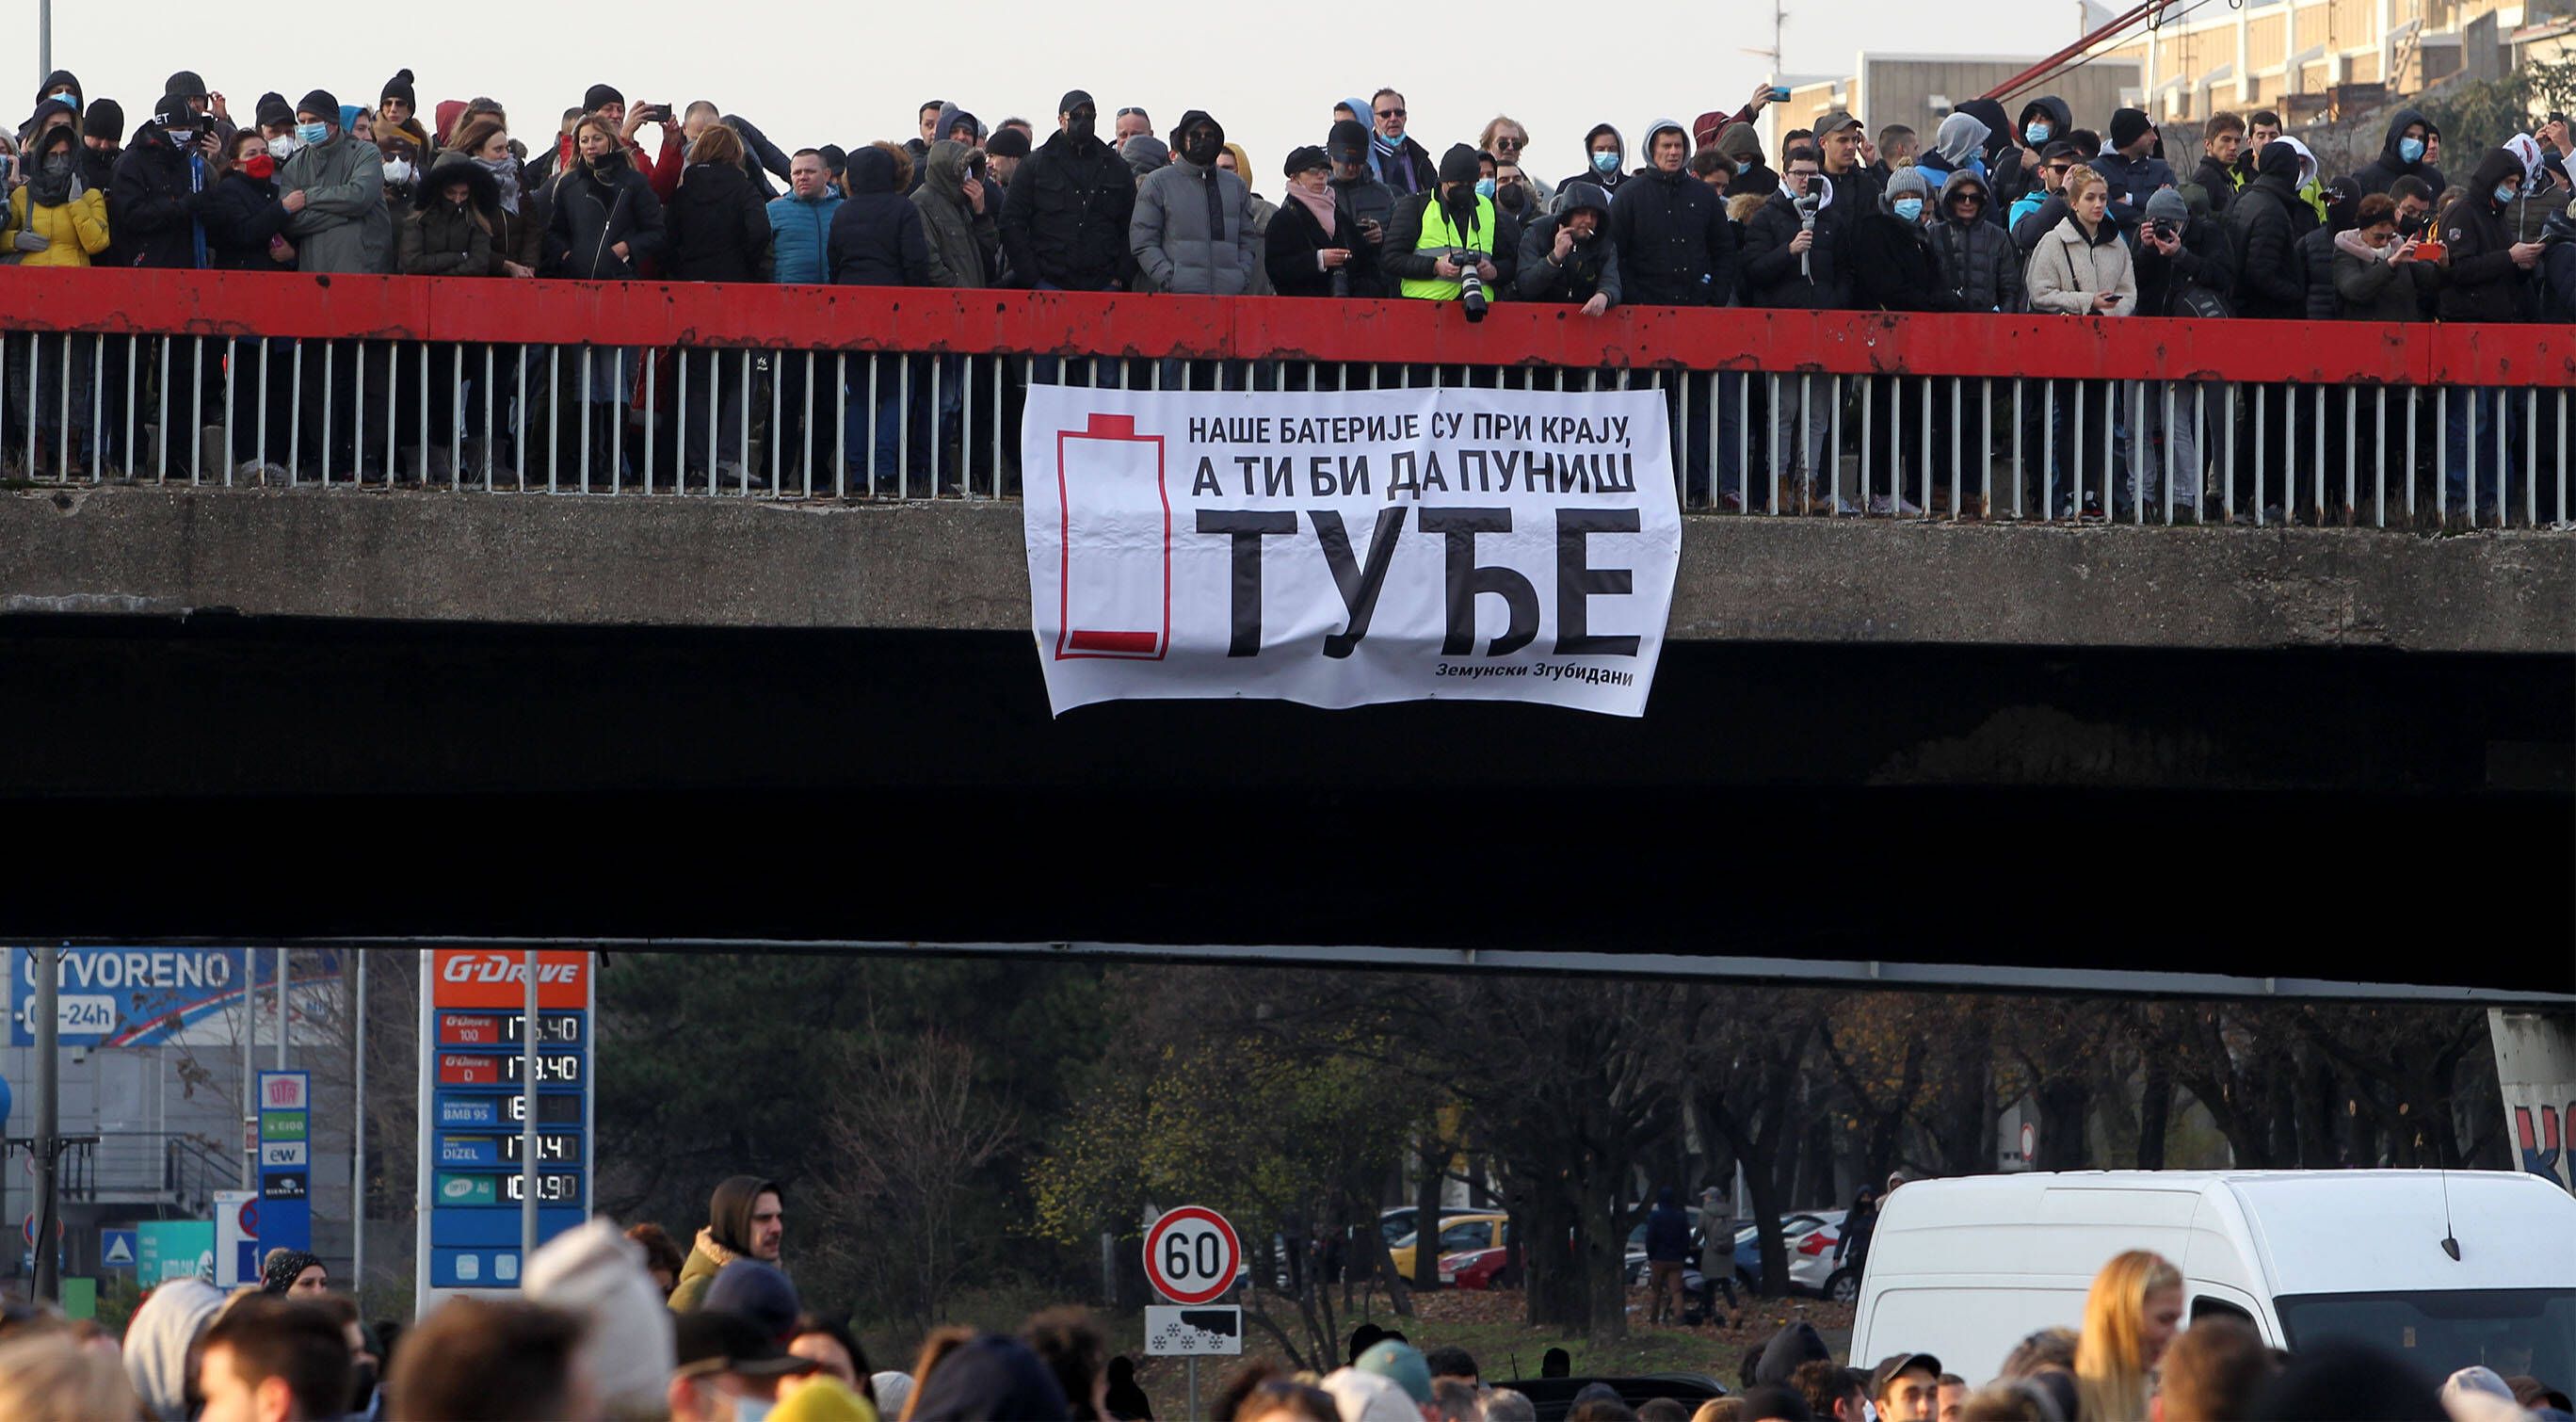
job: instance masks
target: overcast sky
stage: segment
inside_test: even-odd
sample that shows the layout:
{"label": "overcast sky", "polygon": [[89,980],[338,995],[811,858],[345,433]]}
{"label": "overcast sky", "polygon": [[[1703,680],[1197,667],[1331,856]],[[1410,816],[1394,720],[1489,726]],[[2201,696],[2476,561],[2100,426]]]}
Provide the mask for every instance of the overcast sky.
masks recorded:
{"label": "overcast sky", "polygon": [[[1336,101],[1387,84],[1406,90],[1413,133],[1435,156],[1452,141],[1472,142],[1488,118],[1507,111],[1532,132],[1530,163],[1549,182],[1578,168],[1583,130],[1608,120],[1636,139],[1648,120],[1737,106],[1774,66],[1742,48],[1770,48],[1769,8],[1474,0],[1466,6],[1361,6],[1256,0],[1210,5],[1080,6],[1013,0],[895,6],[845,0],[630,0],[622,6],[535,0],[494,9],[316,5],[211,7],[199,0],[56,0],[52,59],[141,120],[172,70],[197,70],[246,123],[263,89],[296,99],[315,86],[369,107],[396,69],[414,69],[425,120],[438,100],[488,93],[504,102],[519,137],[546,133],[592,82],[612,82],[632,101],[710,101],[752,119],[785,148],[912,136],[916,105],[933,96],[959,101],[989,124],[1019,114],[1048,132],[1059,95],[1081,86],[1101,105],[1104,132],[1117,106],[1143,104],[1163,137],[1186,107],[1207,107],[1252,156],[1257,188],[1275,198],[1287,149],[1322,139]],[[1789,0],[1785,68],[1792,73],[1849,73],[1855,52],[2043,54],[2077,37],[2074,0],[1991,0],[1972,8],[1898,0]],[[10,30],[0,52],[21,56],[18,119],[33,102],[36,0],[0,0]],[[1443,9],[1474,17],[1466,23],[1432,18]]]}

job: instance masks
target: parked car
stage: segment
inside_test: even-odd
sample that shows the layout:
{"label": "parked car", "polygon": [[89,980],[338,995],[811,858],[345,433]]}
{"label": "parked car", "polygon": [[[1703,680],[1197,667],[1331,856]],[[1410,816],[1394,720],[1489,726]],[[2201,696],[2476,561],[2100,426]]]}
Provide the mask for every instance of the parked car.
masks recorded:
{"label": "parked car", "polygon": [[1518,1264],[1519,1246],[1515,1243],[1446,1255],[1440,1261],[1440,1281],[1445,1286],[1469,1290],[1480,1290],[1516,1286],[1521,1278]]}
{"label": "parked car", "polygon": [[[1443,1226],[1436,1240],[1435,1252],[1437,1257],[1498,1247],[1509,1243],[1507,1216],[1498,1213],[1445,1217]],[[1412,1276],[1419,1243],[1419,1235],[1410,1235],[1390,1249],[1397,1272],[1408,1279]]]}
{"label": "parked car", "polygon": [[[1839,1228],[1844,1210],[1798,1212],[1782,1218],[1782,1229],[1789,1260],[1789,1290],[1814,1293],[1848,1303],[1857,1296],[1858,1274],[1834,1263],[1831,1254],[1840,1237]],[[1734,1256],[1739,1284],[1749,1290],[1759,1291],[1762,1276],[1757,1226],[1749,1221],[1739,1225],[1735,1238]],[[1642,1287],[1648,1278],[1641,1225],[1630,1237],[1630,1249],[1626,1259],[1626,1276],[1631,1287]],[[1694,1215],[1694,1249],[1701,1245],[1695,1210]]]}

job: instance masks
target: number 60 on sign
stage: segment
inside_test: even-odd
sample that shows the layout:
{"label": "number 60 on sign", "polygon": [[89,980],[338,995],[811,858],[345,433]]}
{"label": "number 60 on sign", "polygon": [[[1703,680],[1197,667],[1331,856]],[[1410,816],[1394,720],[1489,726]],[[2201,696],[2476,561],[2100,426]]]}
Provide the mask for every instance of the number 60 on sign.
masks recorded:
{"label": "number 60 on sign", "polygon": [[1163,1213],[1148,1230],[1145,1241],[1144,1258],[1148,1279],[1160,1294],[1181,1305],[1198,1305],[1213,1302],[1231,1289],[1240,1270],[1240,1243],[1235,1231],[1223,1217],[1205,1207],[1185,1206]]}

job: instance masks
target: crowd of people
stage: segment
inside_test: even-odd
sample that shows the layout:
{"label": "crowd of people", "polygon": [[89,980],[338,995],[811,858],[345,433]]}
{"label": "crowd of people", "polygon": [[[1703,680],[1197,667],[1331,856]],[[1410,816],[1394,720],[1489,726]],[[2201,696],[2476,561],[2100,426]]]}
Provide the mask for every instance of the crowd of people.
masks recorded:
{"label": "crowd of people", "polygon": [[[2576,237],[2564,115],[2467,152],[2467,181],[2445,177],[2441,131],[2418,110],[2396,111],[2375,159],[2335,178],[2273,112],[2218,113],[2197,126],[2198,166],[2179,175],[2149,114],[2125,107],[2089,128],[2057,97],[1962,103],[1929,136],[1835,110],[1768,152],[1754,120],[1787,92],[1764,85],[1742,109],[1648,123],[1636,142],[1607,122],[1585,135],[1586,166],[1551,183],[1523,166],[1531,135],[1504,115],[1433,156],[1394,87],[1317,113],[1315,138],[1264,173],[1211,112],[1192,108],[1159,137],[1150,114],[1068,90],[1046,120],[984,118],[950,101],[925,101],[902,140],[789,148],[712,103],[631,103],[614,84],[592,84],[547,134],[484,97],[423,106],[407,69],[361,107],[326,89],[261,95],[240,125],[222,94],[183,70],[137,121],[63,71],[48,76],[6,156],[10,201],[0,249],[19,265],[848,284],[1453,301],[1478,318],[1491,302],[1886,311],[2502,322],[2576,322]],[[1672,382],[1677,457],[1694,500],[1745,506],[1744,421],[1817,512],[1858,513],[1823,464],[1837,405],[1863,384],[1879,397],[1867,511],[1921,514],[1909,491],[1946,495],[1956,394],[1906,402],[1887,376],[1815,392],[1697,374]],[[745,404],[788,470],[844,455],[882,470],[904,456],[899,413],[935,448],[955,439],[965,375],[951,357],[938,409],[907,380],[821,402],[845,430],[838,450],[793,359],[756,383],[695,351],[689,395],[639,417],[695,423],[701,438],[672,441],[674,469],[742,486],[763,477],[743,438]],[[2103,517],[2105,430],[2127,454],[2114,505],[2162,507],[2159,480],[2173,468],[2180,519],[2204,514],[2203,481],[2227,438],[2207,381],[2072,382],[2049,414],[2025,413],[2051,513]],[[616,420],[574,406],[630,407],[645,351],[607,350],[510,417],[529,373],[513,351],[497,377],[480,347],[430,375],[454,428],[480,430],[497,402],[523,462],[548,415],[609,479],[635,474]],[[2501,504],[2555,431],[2498,388],[2450,390],[2445,449],[2420,434],[2394,454],[2419,469],[2442,459],[2453,506]],[[0,384],[77,451],[63,473],[100,458],[117,422],[92,432],[88,365],[29,359]],[[2278,398],[2267,454],[2283,483],[2312,459],[2307,435],[2331,436],[2322,458],[2341,468],[2346,417]],[[235,430],[325,417],[281,403],[281,391],[329,373],[272,374],[263,365],[230,380]],[[400,433],[415,475],[489,468],[501,450],[434,448],[449,420]],[[355,478],[377,457],[348,397],[310,438]],[[268,473],[264,441],[244,472]]]}
{"label": "crowd of people", "polygon": [[[515,1295],[451,1297],[408,1327],[367,1322],[314,1254],[278,1248],[266,1256],[261,1283],[227,1294],[196,1278],[163,1281],[137,1307],[121,1341],[97,1325],[16,1300],[0,1316],[0,1416],[19,1422],[511,1422],[587,1419],[623,1422],[1153,1422],[1132,1358],[1111,1355],[1107,1333],[1083,1308],[1046,1308],[1009,1335],[950,1325],[930,1330],[908,1370],[874,1370],[845,1317],[809,1305],[788,1270],[786,1192],[779,1182],[746,1175],[724,1179],[711,1194],[707,1222],[684,1252],[658,1225],[589,1221],[537,1250]],[[2022,1341],[1993,1380],[1976,1386],[1928,1353],[1898,1353],[1865,1370],[1840,1366],[1812,1324],[1793,1321],[1743,1357],[1739,1390],[1697,1404],[1575,1378],[1568,1353],[1549,1348],[1536,1383],[1497,1387],[1459,1346],[1415,1347],[1408,1335],[1364,1323],[1350,1336],[1346,1366],[1306,1372],[1264,1357],[1236,1366],[1200,1410],[1220,1422],[1536,1422],[1535,1393],[1562,1379],[1564,1416],[1583,1422],[2218,1422],[2234,1419],[2445,1419],[2449,1422],[2571,1422],[2566,1394],[2539,1380],[2464,1366],[2437,1387],[2397,1355],[2331,1340],[2285,1355],[2228,1317],[2183,1323],[2183,1276],[2150,1251],[2113,1258],[2093,1281],[2079,1329],[2045,1328]]]}

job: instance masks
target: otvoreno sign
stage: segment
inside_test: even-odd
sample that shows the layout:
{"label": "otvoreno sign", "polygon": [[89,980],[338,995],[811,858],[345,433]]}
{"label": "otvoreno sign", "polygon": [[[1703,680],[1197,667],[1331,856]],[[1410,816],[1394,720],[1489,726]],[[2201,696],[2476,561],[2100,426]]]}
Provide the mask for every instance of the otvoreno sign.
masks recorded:
{"label": "otvoreno sign", "polygon": [[1149,392],[1032,386],[1024,420],[1025,522],[1035,638],[1055,711],[1116,698],[1267,697],[1337,708],[1408,699],[1467,698],[1551,704],[1631,716],[1643,714],[1669,611],[1681,537],[1663,401],[1656,392],[1564,393],[1464,388],[1334,392]]}

